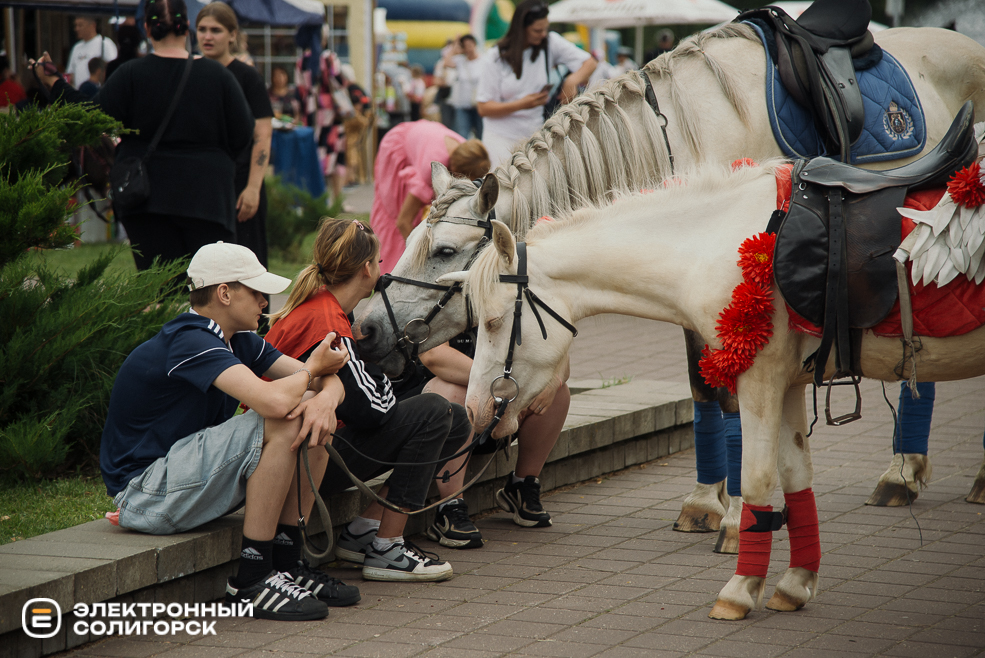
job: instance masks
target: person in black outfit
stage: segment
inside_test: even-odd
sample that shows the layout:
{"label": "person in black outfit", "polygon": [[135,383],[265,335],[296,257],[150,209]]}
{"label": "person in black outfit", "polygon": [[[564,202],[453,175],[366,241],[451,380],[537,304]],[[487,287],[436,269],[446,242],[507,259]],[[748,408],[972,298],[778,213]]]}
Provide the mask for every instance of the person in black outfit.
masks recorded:
{"label": "person in black outfit", "polygon": [[106,65],[106,78],[108,78],[123,64],[128,61],[140,57],[139,48],[143,38],[139,30],[136,25],[123,24],[118,29],[116,37],[118,44],[118,53],[117,57]]}
{"label": "person in black outfit", "polygon": [[238,34],[238,23],[234,11],[224,2],[212,2],[201,10],[196,19],[197,38],[204,56],[221,64],[234,76],[245,96],[255,122],[254,133],[251,148],[245,149],[236,160],[235,188],[237,196],[236,242],[251,249],[266,268],[268,260],[268,248],[266,232],[267,199],[264,183],[264,175],[269,158],[271,145],[273,109],[263,79],[255,68],[235,58],[233,50]]}
{"label": "person in black outfit", "polygon": [[[234,183],[235,157],[249,146],[253,133],[254,121],[242,91],[233,75],[219,64],[207,59],[195,59],[179,102],[158,146],[145,163],[150,189],[150,198],[129,212],[118,214],[128,234],[138,270],[148,269],[155,256],[166,262],[192,256],[201,246],[220,241],[235,242],[236,202]],[[92,101],[105,112],[137,132],[124,135],[115,155],[118,161],[128,157],[143,157],[177,90],[189,56],[184,43],[189,26],[184,0],[147,0],[146,25],[154,50],[152,55],[127,62],[116,70]],[[77,102],[85,100],[59,76],[46,74],[41,64],[52,61],[46,52],[39,62],[31,62],[43,84],[51,89],[51,98]]]}

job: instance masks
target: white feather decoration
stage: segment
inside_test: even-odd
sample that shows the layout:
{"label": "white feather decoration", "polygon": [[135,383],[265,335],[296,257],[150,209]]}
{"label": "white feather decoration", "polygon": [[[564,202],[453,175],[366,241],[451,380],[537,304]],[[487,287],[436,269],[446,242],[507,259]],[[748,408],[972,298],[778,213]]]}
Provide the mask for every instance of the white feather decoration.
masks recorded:
{"label": "white feather decoration", "polygon": [[[901,216],[911,219],[916,225],[894,256],[901,263],[910,262],[912,281],[914,285],[921,281],[925,286],[934,283],[942,287],[962,274],[979,285],[985,278],[985,207],[967,208],[956,204],[949,194],[945,193],[939,203],[932,209],[925,211],[903,208],[897,209]],[[985,153],[985,121],[975,125],[975,137],[979,144],[979,154]]]}

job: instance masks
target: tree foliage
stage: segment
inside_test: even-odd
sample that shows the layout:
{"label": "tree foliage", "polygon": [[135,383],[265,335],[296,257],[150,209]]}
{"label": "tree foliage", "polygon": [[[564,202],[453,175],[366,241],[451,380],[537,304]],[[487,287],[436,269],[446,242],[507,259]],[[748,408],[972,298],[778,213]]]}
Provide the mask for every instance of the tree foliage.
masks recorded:
{"label": "tree foliage", "polygon": [[155,334],[175,313],[178,302],[170,294],[183,262],[138,273],[108,274],[107,267],[118,251],[103,255],[71,277],[47,267],[43,259],[25,258],[28,249],[63,247],[74,241],[74,230],[66,223],[78,182],[65,182],[71,149],[97,142],[101,134],[120,130],[118,122],[87,105],[62,105],[40,110],[30,109],[15,115],[0,115],[0,232],[5,238],[0,244],[0,379],[0,473],[22,477],[46,477],[96,460],[110,392],[117,370],[132,349]]}

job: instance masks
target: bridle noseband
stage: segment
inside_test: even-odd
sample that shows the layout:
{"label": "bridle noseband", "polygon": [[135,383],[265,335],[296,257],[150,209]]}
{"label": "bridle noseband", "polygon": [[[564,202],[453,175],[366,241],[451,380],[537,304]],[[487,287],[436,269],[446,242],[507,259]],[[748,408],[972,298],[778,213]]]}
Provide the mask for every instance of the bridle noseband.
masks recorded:
{"label": "bridle noseband", "polygon": [[[380,294],[394,334],[398,338],[392,351],[396,351],[404,356],[408,367],[417,361],[419,346],[430,337],[431,332],[430,323],[447,304],[455,294],[463,292],[463,284],[458,282],[448,285],[426,282],[392,275],[388,273],[380,276],[374,289]],[[426,289],[444,291],[444,294],[424,318],[414,318],[407,322],[402,331],[397,323],[391,303],[385,290],[394,282],[402,283]],[[484,234],[463,269],[469,270],[484,246],[492,237],[492,222],[495,218],[495,209],[491,209],[487,219],[450,216],[437,219],[434,223],[443,222],[471,226],[484,229]],[[470,329],[473,325],[470,308],[466,299],[466,329]],[[472,182],[477,188],[481,186],[481,179]]]}
{"label": "bridle noseband", "polygon": [[498,376],[490,385],[490,393],[497,405],[497,410],[494,416],[492,426],[499,422],[505,410],[506,406],[518,397],[520,390],[519,384],[512,375],[515,347],[522,344],[521,323],[523,300],[526,298],[540,328],[543,339],[548,340],[546,327],[537,307],[542,309],[576,337],[578,333],[577,329],[536,295],[529,287],[529,278],[527,274],[527,260],[526,243],[520,242],[516,243],[517,256],[517,273],[513,275],[499,275],[499,282],[516,284],[517,288],[510,339],[503,375]]}

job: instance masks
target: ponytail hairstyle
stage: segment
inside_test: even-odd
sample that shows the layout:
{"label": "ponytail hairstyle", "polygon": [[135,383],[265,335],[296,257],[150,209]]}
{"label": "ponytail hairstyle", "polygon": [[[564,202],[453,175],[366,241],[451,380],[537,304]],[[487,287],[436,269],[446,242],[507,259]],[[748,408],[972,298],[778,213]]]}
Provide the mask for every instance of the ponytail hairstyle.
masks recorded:
{"label": "ponytail hairstyle", "polygon": [[145,19],[149,29],[150,37],[154,40],[159,41],[171,34],[178,36],[183,36],[189,31],[189,23],[187,11],[184,0],[147,0],[145,7]]}
{"label": "ponytail hairstyle", "polygon": [[345,283],[358,273],[366,263],[378,257],[380,247],[378,239],[370,227],[357,220],[326,218],[321,220],[313,250],[313,262],[304,268],[298,276],[283,309],[269,316],[272,325],[306,301],[324,285],[332,286]]}

